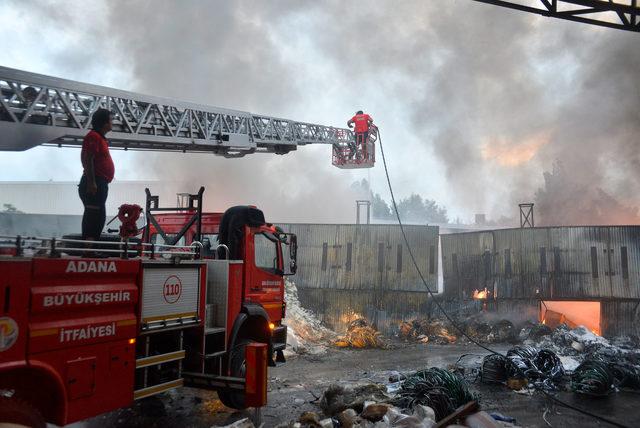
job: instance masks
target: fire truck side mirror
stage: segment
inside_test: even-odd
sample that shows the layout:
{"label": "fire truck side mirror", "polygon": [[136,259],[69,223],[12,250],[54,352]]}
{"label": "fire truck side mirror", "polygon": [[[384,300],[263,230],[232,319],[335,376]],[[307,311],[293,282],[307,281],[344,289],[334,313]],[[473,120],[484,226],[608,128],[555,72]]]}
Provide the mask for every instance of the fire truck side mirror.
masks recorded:
{"label": "fire truck side mirror", "polygon": [[291,276],[295,274],[297,270],[297,237],[294,233],[290,235],[289,246],[290,264],[290,268]]}
{"label": "fire truck side mirror", "polygon": [[[279,236],[280,242],[284,245],[282,245],[283,267],[284,271],[283,274],[286,276],[295,275],[297,268],[297,238],[295,234],[289,233],[280,233]],[[288,255],[285,251],[285,246],[289,247]]]}

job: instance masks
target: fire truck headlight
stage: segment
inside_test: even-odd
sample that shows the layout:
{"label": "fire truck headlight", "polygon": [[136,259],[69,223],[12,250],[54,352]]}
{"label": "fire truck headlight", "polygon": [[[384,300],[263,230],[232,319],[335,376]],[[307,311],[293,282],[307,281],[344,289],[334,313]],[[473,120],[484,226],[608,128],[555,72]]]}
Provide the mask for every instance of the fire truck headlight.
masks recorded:
{"label": "fire truck headlight", "polygon": [[134,345],[136,343],[136,339],[134,338],[132,338],[128,340],[128,344],[130,345]]}
{"label": "fire truck headlight", "polygon": [[270,330],[274,330],[275,328],[275,324],[273,323],[269,323],[269,328]]}

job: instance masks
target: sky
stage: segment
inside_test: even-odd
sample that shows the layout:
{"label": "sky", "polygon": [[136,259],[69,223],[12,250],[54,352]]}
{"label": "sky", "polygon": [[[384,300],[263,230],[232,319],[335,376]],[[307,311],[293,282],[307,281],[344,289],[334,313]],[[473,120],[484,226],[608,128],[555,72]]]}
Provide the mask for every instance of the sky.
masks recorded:
{"label": "sky", "polygon": [[[490,219],[517,218],[517,203],[537,201],[549,222],[578,223],[607,222],[614,212],[625,212],[618,222],[636,222],[640,173],[637,145],[640,125],[640,35],[553,19],[465,0],[346,2],[336,0],[308,1],[166,1],[66,1],[0,0],[4,23],[0,27],[0,65],[142,93],[332,126],[343,126],[358,108],[372,115],[381,132],[396,196],[403,198],[415,192],[448,208],[450,218],[470,222],[476,213],[485,213]],[[206,185],[208,208],[221,210],[230,205],[252,203],[265,208],[268,217],[278,221],[353,222],[357,196],[349,189],[352,182],[365,178],[385,200],[389,196],[379,155],[375,169],[350,171],[332,168],[330,148],[307,146],[284,156],[257,154],[234,160],[196,154],[114,152],[117,180],[168,180],[187,191]],[[82,172],[77,149],[37,148],[21,153],[0,154],[0,180],[78,180]]]}

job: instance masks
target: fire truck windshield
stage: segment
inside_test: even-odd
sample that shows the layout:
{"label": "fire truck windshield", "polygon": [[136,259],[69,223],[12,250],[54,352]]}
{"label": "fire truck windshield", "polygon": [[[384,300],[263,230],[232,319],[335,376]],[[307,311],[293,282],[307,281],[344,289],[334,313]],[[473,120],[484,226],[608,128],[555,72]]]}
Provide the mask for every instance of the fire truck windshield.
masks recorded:
{"label": "fire truck windshield", "polygon": [[280,241],[272,234],[263,232],[255,235],[254,241],[255,255],[255,263],[257,267],[272,273],[278,273],[278,257],[277,246]]}

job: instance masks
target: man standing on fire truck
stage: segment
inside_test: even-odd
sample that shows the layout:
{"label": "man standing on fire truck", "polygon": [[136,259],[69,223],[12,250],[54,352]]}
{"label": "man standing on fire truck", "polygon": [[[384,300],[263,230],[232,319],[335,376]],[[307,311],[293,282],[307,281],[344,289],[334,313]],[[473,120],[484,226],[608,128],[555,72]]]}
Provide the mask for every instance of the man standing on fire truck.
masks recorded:
{"label": "man standing on fire truck", "polygon": [[81,160],[84,171],[78,187],[80,197],[84,206],[84,213],[82,221],[82,240],[99,240],[106,220],[106,201],[108,194],[108,184],[113,180],[115,171],[113,162],[109,151],[108,142],[105,136],[112,128],[112,119],[110,110],[100,108],[92,115],[92,130],[84,137],[81,153]]}
{"label": "man standing on fire truck", "polygon": [[351,128],[355,125],[355,144],[351,147],[352,153],[352,157],[356,152],[357,147],[359,144],[362,148],[366,142],[368,134],[370,127],[373,123],[373,120],[371,116],[367,114],[364,114],[362,110],[360,110],[347,122],[347,126]]}

